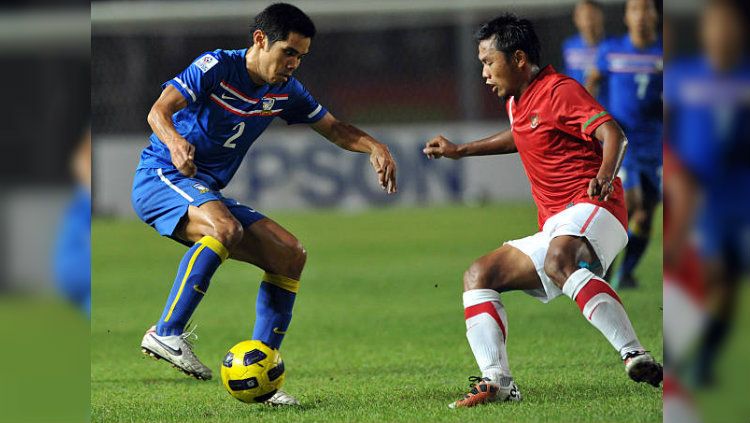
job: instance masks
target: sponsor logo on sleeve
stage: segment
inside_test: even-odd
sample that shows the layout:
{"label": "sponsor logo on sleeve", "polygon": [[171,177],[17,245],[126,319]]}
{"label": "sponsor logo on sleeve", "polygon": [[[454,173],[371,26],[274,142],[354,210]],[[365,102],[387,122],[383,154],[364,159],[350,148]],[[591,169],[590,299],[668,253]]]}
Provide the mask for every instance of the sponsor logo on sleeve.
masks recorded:
{"label": "sponsor logo on sleeve", "polygon": [[197,60],[194,64],[204,73],[205,73],[218,63],[218,60],[210,54],[206,54]]}

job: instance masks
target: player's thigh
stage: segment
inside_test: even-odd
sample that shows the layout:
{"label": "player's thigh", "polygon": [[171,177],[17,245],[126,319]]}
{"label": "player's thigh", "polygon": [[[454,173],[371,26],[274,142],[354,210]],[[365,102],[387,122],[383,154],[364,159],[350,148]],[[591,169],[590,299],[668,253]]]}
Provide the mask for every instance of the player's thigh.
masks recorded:
{"label": "player's thigh", "polygon": [[531,258],[519,249],[506,243],[499,248],[475,260],[464,275],[464,289],[493,289],[501,292],[517,290],[531,290],[538,289],[543,287],[535,266]]}
{"label": "player's thigh", "polygon": [[269,273],[280,274],[295,279],[299,279],[306,260],[306,252],[302,245],[296,237],[276,222],[269,218],[265,217],[244,228],[243,237],[231,252],[230,257],[234,259],[255,265]]}
{"label": "player's thigh", "polygon": [[584,236],[562,235],[553,238],[550,242],[544,264],[544,271],[557,286],[561,288],[570,275],[581,267],[582,262],[588,267],[594,266],[597,267],[601,266],[597,255],[589,241]]}
{"label": "player's thigh", "polygon": [[191,205],[175,231],[175,236],[182,240],[194,243],[198,241],[203,237],[208,235],[213,237],[220,241],[228,248],[235,245],[241,240],[243,231],[241,224],[233,215],[222,201],[217,200],[213,200],[196,207]]}

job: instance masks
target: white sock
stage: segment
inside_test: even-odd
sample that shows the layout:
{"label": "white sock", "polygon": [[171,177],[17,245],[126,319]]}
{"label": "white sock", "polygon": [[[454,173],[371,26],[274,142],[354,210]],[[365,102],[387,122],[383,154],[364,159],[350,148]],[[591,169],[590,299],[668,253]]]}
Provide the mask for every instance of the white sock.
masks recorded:
{"label": "white sock", "polygon": [[582,268],[573,273],[567,280],[561,291],[576,302],[585,317],[601,332],[624,359],[627,353],[644,350],[637,338],[635,332],[618,296],[606,282],[595,275],[589,270]]}
{"label": "white sock", "polygon": [[501,302],[499,293],[490,289],[476,289],[464,292],[463,300],[467,330],[467,338],[483,377],[487,377],[494,381],[499,381],[502,376],[511,376],[506,349],[507,330],[508,326],[507,315]]}

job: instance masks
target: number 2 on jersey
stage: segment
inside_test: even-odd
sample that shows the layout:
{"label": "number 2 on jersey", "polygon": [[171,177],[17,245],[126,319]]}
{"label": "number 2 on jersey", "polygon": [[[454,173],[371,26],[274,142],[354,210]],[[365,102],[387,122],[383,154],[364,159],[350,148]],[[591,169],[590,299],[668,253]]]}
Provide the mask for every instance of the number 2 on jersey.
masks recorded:
{"label": "number 2 on jersey", "polygon": [[646,73],[639,73],[634,75],[634,80],[638,86],[637,91],[637,97],[641,100],[645,98],[647,90],[648,85],[650,81],[650,75]]}
{"label": "number 2 on jersey", "polygon": [[237,132],[229,138],[226,141],[223,145],[224,147],[229,148],[235,148],[236,146],[237,145],[233,142],[241,136],[244,130],[245,124],[245,122],[241,122],[239,123],[233,127],[233,130],[236,130]]}

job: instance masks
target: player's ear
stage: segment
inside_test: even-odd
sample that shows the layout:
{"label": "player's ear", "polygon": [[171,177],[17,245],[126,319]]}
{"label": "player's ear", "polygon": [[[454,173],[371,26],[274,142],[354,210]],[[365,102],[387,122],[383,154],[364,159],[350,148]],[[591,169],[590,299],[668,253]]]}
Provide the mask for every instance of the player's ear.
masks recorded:
{"label": "player's ear", "polygon": [[252,37],[253,43],[254,45],[258,45],[262,50],[265,46],[266,40],[267,39],[265,34],[264,34],[262,30],[258,29],[257,29],[252,33]]}
{"label": "player's ear", "polygon": [[513,54],[513,60],[519,69],[520,68],[521,68],[526,64],[527,60],[526,53],[521,50],[516,50]]}

